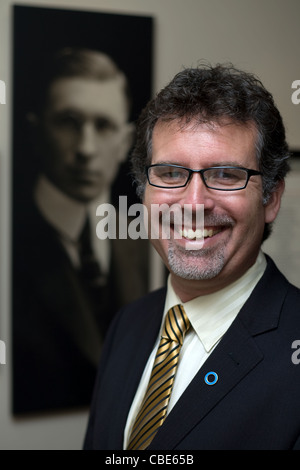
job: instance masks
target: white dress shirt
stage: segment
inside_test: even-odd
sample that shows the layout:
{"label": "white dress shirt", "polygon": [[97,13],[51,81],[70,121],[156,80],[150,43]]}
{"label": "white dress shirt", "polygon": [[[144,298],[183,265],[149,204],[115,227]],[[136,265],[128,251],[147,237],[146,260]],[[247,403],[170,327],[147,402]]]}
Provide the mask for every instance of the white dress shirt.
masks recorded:
{"label": "white dress shirt", "polygon": [[34,200],[40,212],[46,221],[59,233],[61,242],[70,258],[72,263],[76,268],[80,266],[78,246],[78,241],[84,225],[87,216],[89,216],[91,223],[92,231],[91,235],[92,239],[91,241],[94,253],[99,262],[103,273],[108,273],[109,267],[110,245],[108,239],[98,240],[96,233],[96,226],[99,219],[96,218],[96,209],[100,204],[109,202],[108,194],[103,194],[96,200],[88,204],[84,204],[72,199],[56,187],[42,174],[37,181],[34,193]]}
{"label": "white dress shirt", "polygon": [[[238,280],[221,290],[212,294],[198,297],[184,304],[175,293],[169,276],[168,280],[167,293],[161,327],[162,330],[165,316],[170,308],[177,304],[182,304],[192,326],[187,333],[180,353],[180,357],[173,388],[168,408],[168,414],[186,388],[217,345],[234,320],[264,272],[266,265],[266,260],[264,254],[260,252],[255,264]],[[136,415],[139,410],[145,394],[151,373],[161,334],[159,335],[147,363],[134,399],[129,412],[124,434],[124,448],[126,450],[131,429]]]}

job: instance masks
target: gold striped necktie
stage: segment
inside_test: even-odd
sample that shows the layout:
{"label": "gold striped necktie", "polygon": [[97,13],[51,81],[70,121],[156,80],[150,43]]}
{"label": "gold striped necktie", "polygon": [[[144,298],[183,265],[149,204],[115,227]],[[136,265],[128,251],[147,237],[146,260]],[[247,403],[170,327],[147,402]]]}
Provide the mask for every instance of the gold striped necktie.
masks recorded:
{"label": "gold striped necktie", "polygon": [[182,305],[176,305],[167,312],[164,326],[159,346],[156,355],[152,371],[146,393],[140,410],[133,425],[129,441],[128,450],[143,450],[148,447],[165,419],[175,377],[180,351],[186,331],[191,326]]}

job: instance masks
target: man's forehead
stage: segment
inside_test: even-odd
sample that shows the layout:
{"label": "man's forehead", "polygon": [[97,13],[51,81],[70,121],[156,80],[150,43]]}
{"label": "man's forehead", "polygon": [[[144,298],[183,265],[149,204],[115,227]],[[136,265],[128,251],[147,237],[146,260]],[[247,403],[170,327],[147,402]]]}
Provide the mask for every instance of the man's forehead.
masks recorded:
{"label": "man's forehead", "polygon": [[184,123],[180,120],[158,121],[153,131],[152,146],[152,154],[151,163],[171,162],[187,166],[192,165],[198,169],[199,158],[206,160],[203,164],[212,166],[213,165],[233,164],[238,165],[247,166],[249,158],[252,166],[256,164],[257,150],[257,130],[255,125],[235,122],[231,120],[220,122],[212,121],[208,122],[191,121]]}
{"label": "man's forehead", "polygon": [[189,120],[176,118],[168,119],[159,119],[156,123],[153,129],[152,138],[153,144],[159,137],[160,139],[165,135],[177,137],[175,135],[182,133],[189,134],[207,132],[207,131],[213,135],[219,136],[223,134],[228,136],[228,132],[233,132],[236,130],[248,135],[252,142],[252,144],[255,148],[258,140],[258,131],[254,121],[240,122],[225,117],[218,120],[205,121],[200,118],[188,119]]}
{"label": "man's forehead", "polygon": [[48,95],[47,105],[47,109],[59,113],[67,110],[73,109],[83,113],[99,115],[110,115],[119,121],[122,122],[127,120],[128,108],[124,90],[124,84],[121,76],[117,76],[114,78],[103,81],[82,77],[68,77],[58,79],[51,84]]}
{"label": "man's forehead", "polygon": [[212,132],[215,131],[220,131],[220,129],[230,126],[242,128],[246,129],[251,130],[254,136],[258,135],[257,134],[257,128],[254,121],[249,121],[245,122],[234,120],[226,116],[214,119],[207,120],[199,116],[192,117],[186,116],[180,117],[167,117],[169,116],[158,119],[154,126],[153,130],[153,134],[163,132],[175,132],[173,133],[188,131],[195,131],[204,129]]}

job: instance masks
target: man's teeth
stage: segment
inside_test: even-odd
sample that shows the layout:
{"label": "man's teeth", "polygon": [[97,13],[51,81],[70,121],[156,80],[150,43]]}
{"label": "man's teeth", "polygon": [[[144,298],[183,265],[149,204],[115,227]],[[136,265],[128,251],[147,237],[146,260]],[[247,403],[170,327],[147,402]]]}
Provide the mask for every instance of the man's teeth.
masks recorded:
{"label": "man's teeth", "polygon": [[220,232],[220,228],[219,230],[207,229],[202,230],[200,229],[196,229],[195,231],[192,229],[180,229],[179,232],[180,236],[191,240],[196,239],[201,239],[209,237],[211,237],[216,234]]}

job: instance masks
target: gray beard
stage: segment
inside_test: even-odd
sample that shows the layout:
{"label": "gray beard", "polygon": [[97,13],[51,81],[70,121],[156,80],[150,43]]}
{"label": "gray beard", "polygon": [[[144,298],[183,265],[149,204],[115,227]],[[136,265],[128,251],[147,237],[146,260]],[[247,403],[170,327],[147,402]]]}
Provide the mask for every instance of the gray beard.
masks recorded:
{"label": "gray beard", "polygon": [[168,259],[170,270],[176,275],[182,278],[190,280],[207,280],[212,279],[218,275],[222,270],[225,264],[224,248],[221,247],[215,252],[203,249],[194,251],[190,250],[182,250],[170,243],[168,253]]}
{"label": "gray beard", "polygon": [[[225,265],[225,250],[227,242],[225,241],[217,246],[216,248],[204,248],[197,250],[187,250],[175,244],[170,238],[169,242],[168,257],[169,267],[174,274],[182,278],[192,280],[207,280],[215,278],[222,270]],[[204,226],[225,226],[234,227],[234,221],[229,215],[220,215],[210,214],[205,216],[204,221]]]}

